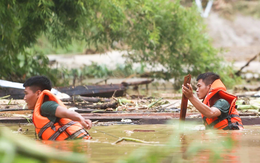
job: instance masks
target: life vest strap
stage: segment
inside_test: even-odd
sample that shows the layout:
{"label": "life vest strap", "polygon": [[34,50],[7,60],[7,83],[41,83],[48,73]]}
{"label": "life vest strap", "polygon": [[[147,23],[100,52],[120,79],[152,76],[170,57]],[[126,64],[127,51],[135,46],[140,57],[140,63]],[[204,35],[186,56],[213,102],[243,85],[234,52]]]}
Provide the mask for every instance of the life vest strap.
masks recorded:
{"label": "life vest strap", "polygon": [[227,127],[226,125],[225,129],[224,127],[223,130],[240,130],[239,126],[243,128],[243,124],[242,126],[239,122],[234,122],[236,123],[229,123]]}
{"label": "life vest strap", "polygon": [[76,124],[76,122],[72,121],[70,121],[70,122],[59,128],[49,139],[50,140],[56,140],[59,135],[66,130],[66,129],[74,124]]}
{"label": "life vest strap", "polygon": [[41,128],[39,133],[38,134],[39,138],[42,139],[42,135],[46,129],[53,126],[55,124],[51,121],[50,121]]}
{"label": "life vest strap", "polygon": [[83,136],[84,138],[84,136],[88,136],[89,135],[87,131],[85,129],[81,129],[77,131],[76,131],[74,134],[70,135],[68,139],[73,139],[77,138],[80,134],[85,133]]}
{"label": "life vest strap", "polygon": [[208,119],[204,116],[203,118],[204,124],[207,130],[208,127],[209,129],[209,125],[207,121],[205,120]]}

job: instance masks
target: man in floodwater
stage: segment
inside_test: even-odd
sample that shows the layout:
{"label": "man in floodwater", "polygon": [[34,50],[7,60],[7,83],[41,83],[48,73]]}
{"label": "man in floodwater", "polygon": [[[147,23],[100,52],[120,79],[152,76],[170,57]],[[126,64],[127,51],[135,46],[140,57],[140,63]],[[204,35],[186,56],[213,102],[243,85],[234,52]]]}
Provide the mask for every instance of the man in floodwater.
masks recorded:
{"label": "man in floodwater", "polygon": [[[211,72],[200,74],[197,78],[197,89],[196,89],[198,100],[193,94],[193,90],[191,84],[187,84],[187,88],[182,84],[182,89],[183,93],[194,106],[202,115],[206,129],[211,128],[221,129],[226,130],[236,130],[243,129],[243,125],[238,113],[235,107],[235,104],[237,97],[226,92],[226,88],[220,79],[219,75]],[[203,99],[203,102],[202,102],[198,99]]]}
{"label": "man in floodwater", "polygon": [[24,100],[26,101],[28,108],[33,110],[33,124],[34,122],[36,132],[39,138],[45,140],[58,140],[81,139],[91,139],[91,137],[85,129],[90,129],[93,123],[89,120],[86,120],[79,114],[77,112],[69,111],[61,101],[53,94],[50,91],[52,87],[51,81],[45,76],[34,76],[25,81],[23,85],[25,87],[24,94],[25,92]]}

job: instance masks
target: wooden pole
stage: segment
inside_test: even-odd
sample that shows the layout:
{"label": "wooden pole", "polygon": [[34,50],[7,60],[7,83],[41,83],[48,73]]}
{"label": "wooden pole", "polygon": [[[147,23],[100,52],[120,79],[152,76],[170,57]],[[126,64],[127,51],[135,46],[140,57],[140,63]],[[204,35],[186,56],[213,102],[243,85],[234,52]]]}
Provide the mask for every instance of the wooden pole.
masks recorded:
{"label": "wooden pole", "polygon": [[[180,119],[181,121],[185,121],[186,113],[187,108],[188,100],[185,96],[186,95],[182,94],[181,108],[180,115]],[[184,77],[184,84],[183,82],[184,86],[186,86],[187,88],[187,83],[190,83],[191,79],[191,75],[189,73],[188,75]]]}

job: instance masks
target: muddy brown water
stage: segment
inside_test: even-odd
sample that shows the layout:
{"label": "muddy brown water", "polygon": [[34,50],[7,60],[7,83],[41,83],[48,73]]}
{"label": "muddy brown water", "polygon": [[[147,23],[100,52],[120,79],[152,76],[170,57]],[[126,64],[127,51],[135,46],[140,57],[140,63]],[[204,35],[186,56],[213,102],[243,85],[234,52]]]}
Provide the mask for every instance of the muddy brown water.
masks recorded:
{"label": "muddy brown water", "polygon": [[[140,148],[157,148],[169,144],[169,139],[175,137],[174,132],[178,131],[179,125],[170,124],[156,125],[129,125],[94,126],[94,129],[89,130],[89,132],[94,139],[87,141],[82,140],[72,141],[40,141],[43,143],[54,148],[83,153],[87,155],[91,162],[104,162],[108,163],[116,162],[120,159],[125,159],[131,155],[131,153]],[[191,127],[186,128],[185,138],[187,142],[183,143],[181,148],[176,145],[177,150],[173,150],[173,157],[176,153],[179,157],[185,151],[181,149],[190,147],[192,142],[196,140],[199,142],[199,145],[205,146],[209,143],[221,144],[226,140],[222,138],[230,136],[235,142],[231,150],[221,149],[221,156],[224,159],[219,162],[260,162],[260,156],[259,152],[260,146],[260,126],[245,126],[245,129],[241,131],[216,131],[216,137],[209,136],[215,132],[202,130],[203,126],[199,125],[194,125]],[[22,131],[18,132],[19,127],[18,124],[2,124],[0,127],[5,125],[11,129],[15,135],[18,133],[17,137],[19,140],[19,135],[22,134],[32,139],[35,139],[34,127],[33,124],[21,124]],[[210,162],[208,153],[204,150],[195,154],[194,157],[187,159],[183,158],[182,162]],[[143,140],[154,143],[148,144],[124,141],[118,144],[112,144],[119,139],[115,137],[129,137]],[[183,139],[178,140],[183,142]]]}

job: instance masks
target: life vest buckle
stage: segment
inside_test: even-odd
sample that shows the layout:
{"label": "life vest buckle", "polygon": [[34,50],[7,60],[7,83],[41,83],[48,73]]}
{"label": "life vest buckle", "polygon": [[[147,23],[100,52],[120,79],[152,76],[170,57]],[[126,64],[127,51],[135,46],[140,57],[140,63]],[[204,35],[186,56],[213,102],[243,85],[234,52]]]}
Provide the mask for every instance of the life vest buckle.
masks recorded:
{"label": "life vest buckle", "polygon": [[53,131],[56,131],[56,129],[54,125],[52,125],[51,128]]}
{"label": "life vest buckle", "polygon": [[61,126],[59,129],[58,127],[58,132],[62,133],[64,130]]}

